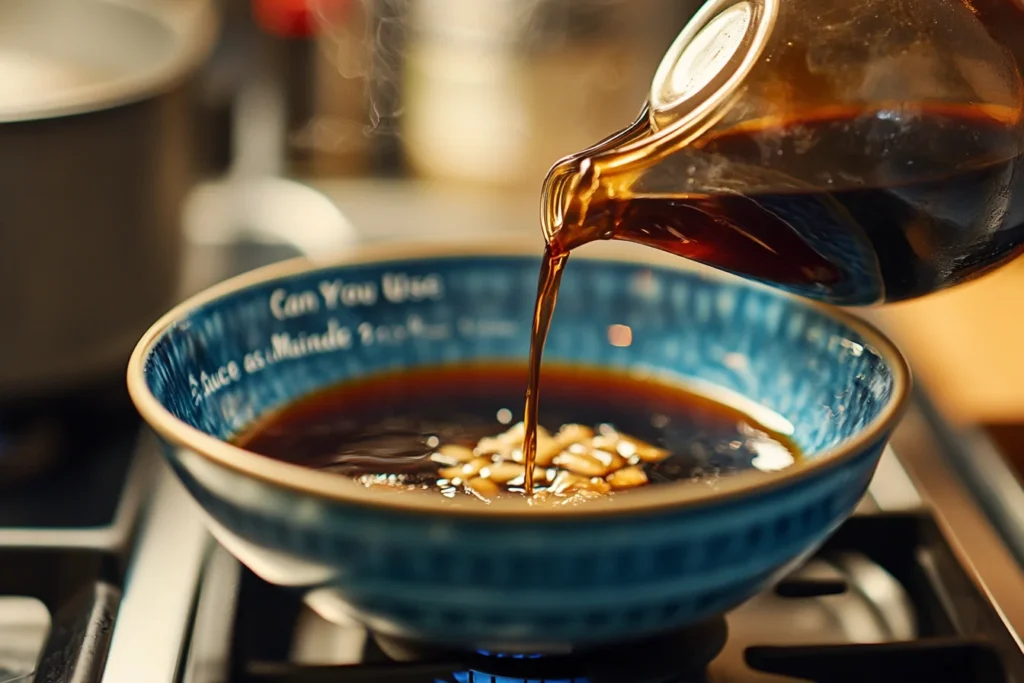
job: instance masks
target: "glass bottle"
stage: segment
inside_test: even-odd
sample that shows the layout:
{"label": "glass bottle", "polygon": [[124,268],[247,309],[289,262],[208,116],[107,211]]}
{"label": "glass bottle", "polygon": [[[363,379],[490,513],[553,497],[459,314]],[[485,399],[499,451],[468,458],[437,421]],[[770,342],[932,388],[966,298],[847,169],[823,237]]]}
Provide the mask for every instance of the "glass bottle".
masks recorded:
{"label": "glass bottle", "polygon": [[546,240],[556,249],[567,250],[596,239],[620,239],[646,244],[811,298],[843,305],[863,305],[912,298],[970,280],[1013,258],[1024,241],[1024,85],[1015,59],[961,0],[710,0],[687,25],[661,61],[640,116],[631,125],[593,147],[558,161],[545,181],[542,215]]}

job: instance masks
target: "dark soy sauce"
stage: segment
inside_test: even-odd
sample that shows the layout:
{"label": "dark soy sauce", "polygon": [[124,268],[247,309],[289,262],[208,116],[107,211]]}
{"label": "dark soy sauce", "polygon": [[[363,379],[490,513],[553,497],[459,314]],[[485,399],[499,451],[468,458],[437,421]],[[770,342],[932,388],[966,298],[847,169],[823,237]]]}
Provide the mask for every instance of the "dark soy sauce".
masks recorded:
{"label": "dark soy sauce", "polygon": [[[1017,112],[994,108],[932,107],[914,115],[864,112],[835,112],[774,127],[727,132],[704,141],[692,150],[682,150],[658,174],[677,172],[685,179],[686,168],[720,166],[740,188],[730,193],[595,197],[585,215],[583,228],[568,227],[555,248],[570,249],[573,232],[589,232],[644,244],[754,279],[840,304],[859,305],[910,299],[975,278],[1017,255],[1024,240],[1024,132]],[[650,186],[668,183],[653,176],[642,181]],[[792,186],[775,190],[770,186],[785,181]]]}
{"label": "dark soy sauce", "polygon": [[[893,111],[832,110],[770,125],[751,125],[710,136],[676,153],[629,189],[608,190],[592,164],[574,194],[556,187],[563,179],[552,173],[546,182],[542,214],[549,223],[558,212],[565,217],[561,225],[542,225],[548,238],[540,279],[533,330],[525,422],[529,429],[538,405],[541,355],[569,251],[597,239],[618,239],[645,245],[804,295],[842,305],[861,305],[909,299],[971,280],[1016,257],[1024,240],[1024,172],[1021,112],[993,107],[921,105]],[[710,169],[720,170],[729,192],[686,191],[689,179]],[[643,121],[623,136],[635,140],[643,136]]]}
{"label": "dark soy sauce", "polygon": [[[514,426],[521,419],[522,389],[528,375],[526,366],[462,366],[396,373],[342,385],[308,397],[263,420],[238,437],[235,444],[265,456],[350,477],[367,485],[409,490],[438,490],[453,498],[467,491],[438,475],[443,468],[432,456],[447,444],[469,448]],[[553,433],[566,424],[592,427],[595,434],[622,433],[664,451],[656,462],[639,462],[648,484],[688,479],[717,477],[751,467],[766,470],[782,469],[800,458],[798,449],[786,436],[776,433],[733,407],[675,386],[596,370],[554,366],[545,368],[545,399],[539,415],[541,424]],[[522,493],[525,488],[523,480],[502,483],[501,490]],[[556,476],[537,478],[536,489],[542,492]]]}

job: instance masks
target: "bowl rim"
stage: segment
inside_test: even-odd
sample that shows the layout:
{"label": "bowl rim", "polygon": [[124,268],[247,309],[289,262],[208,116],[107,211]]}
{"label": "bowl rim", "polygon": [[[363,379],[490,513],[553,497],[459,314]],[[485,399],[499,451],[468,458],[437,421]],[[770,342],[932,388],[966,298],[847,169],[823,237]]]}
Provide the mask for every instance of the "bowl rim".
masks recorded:
{"label": "bowl rim", "polygon": [[792,295],[660,252],[623,255],[620,243],[591,244],[573,254],[573,259],[628,264],[690,272],[701,278],[723,280],[727,286],[767,289],[772,295],[793,300],[797,305],[814,310],[852,329],[886,362],[893,376],[893,393],[884,407],[860,432],[838,445],[779,472],[748,470],[720,480],[713,489],[683,481],[635,490],[626,495],[587,500],[581,505],[535,505],[520,496],[500,498],[487,504],[471,499],[471,504],[453,505],[450,500],[424,492],[384,492],[371,489],[343,477],[260,455],[208,434],[173,416],[151,392],[145,378],[145,365],[155,345],[172,326],[205,305],[276,280],[344,267],[413,260],[502,256],[539,257],[538,240],[525,241],[505,238],[498,241],[471,244],[437,241],[416,243],[361,245],[329,257],[299,257],[261,267],[223,281],[182,301],[156,321],[137,343],[127,367],[128,392],[142,418],[169,444],[189,450],[214,464],[289,492],[365,508],[452,517],[547,518],[554,520],[583,515],[594,517],[657,512],[717,504],[789,485],[814,474],[847,463],[894,428],[908,403],[912,380],[909,365],[894,343],[873,325],[841,308]]}

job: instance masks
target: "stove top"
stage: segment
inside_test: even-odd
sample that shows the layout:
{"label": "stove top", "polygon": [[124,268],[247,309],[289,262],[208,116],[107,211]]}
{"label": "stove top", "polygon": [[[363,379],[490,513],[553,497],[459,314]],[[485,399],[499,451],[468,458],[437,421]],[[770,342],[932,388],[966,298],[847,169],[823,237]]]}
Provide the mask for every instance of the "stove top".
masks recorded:
{"label": "stove top", "polygon": [[882,683],[926,676],[970,683],[1024,680],[1024,653],[1020,641],[1024,576],[1001,537],[948,464],[952,444],[940,438],[927,412],[915,405],[900,427],[864,502],[818,554],[782,582],[721,619],[648,641],[612,644],[602,650],[550,658],[428,650],[376,637],[358,624],[332,625],[307,609],[297,594],[258,580],[208,537],[197,509],[157,457],[155,441],[134,422],[82,441],[83,456],[66,469],[0,502],[0,595],[0,653],[0,682],[95,683],[362,683],[507,683],[525,681],[606,683],[773,682],[805,680],[829,683],[871,680]]}
{"label": "stove top", "polygon": [[937,437],[927,412],[915,405],[899,429],[857,514],[845,523],[820,552],[789,577],[720,620],[650,641],[613,644],[599,651],[552,658],[504,657],[499,653],[439,652],[380,639],[358,624],[332,625],[309,610],[295,593],[259,580],[207,537],[198,513],[169,473],[161,473],[134,550],[102,683],[166,682],[189,683],[509,683],[521,681],[555,683],[762,683],[801,680],[825,683],[905,681],[925,677],[968,683],[1024,681],[1024,654],[1019,637],[1023,614],[1024,574],[996,530],[947,464],[954,445]]}
{"label": "stove top", "polygon": [[115,411],[96,421],[83,414],[73,420],[57,419],[41,422],[37,441],[51,443],[60,450],[61,468],[18,485],[7,479],[0,496],[0,683],[21,682],[99,681],[102,676],[131,547],[132,536],[142,507],[143,495],[153,476],[155,460],[142,454],[153,452],[153,441],[142,433],[134,411]]}
{"label": "stove top", "polygon": [[77,431],[63,466],[49,477],[0,491],[0,683],[361,683],[670,683],[899,682],[929,678],[967,683],[1024,682],[1024,555],[1024,493],[994,448],[977,435],[953,434],[919,397],[903,420],[858,511],[811,560],[784,580],[721,619],[645,642],[611,644],[600,650],[553,658],[504,657],[499,653],[439,652],[379,639],[358,624],[329,624],[304,606],[297,594],[259,580],[211,540],[198,510],[160,459],[155,439],[133,419],[94,420],[95,428]]}
{"label": "stove top", "polygon": [[[196,615],[192,644],[202,649],[191,652],[191,663],[219,661],[217,668],[193,666],[183,680],[193,683],[224,681],[251,683],[365,683],[502,683],[544,681],[551,683],[667,683],[808,680],[826,683],[853,681],[903,682],[916,677],[982,683],[1007,681],[1024,673],[1024,662],[993,610],[960,570],[934,519],[924,512],[874,513],[858,515],[847,522],[818,555],[781,583],[722,619],[647,641],[613,644],[595,651],[560,657],[504,657],[496,653],[435,652],[380,639],[354,622],[346,626],[328,624],[303,606],[297,596],[261,581],[217,547],[207,559],[199,594],[200,607],[207,596],[220,596],[220,608]],[[963,609],[971,610],[974,626],[962,629],[957,622]],[[955,605],[949,603],[951,591],[957,594]]]}

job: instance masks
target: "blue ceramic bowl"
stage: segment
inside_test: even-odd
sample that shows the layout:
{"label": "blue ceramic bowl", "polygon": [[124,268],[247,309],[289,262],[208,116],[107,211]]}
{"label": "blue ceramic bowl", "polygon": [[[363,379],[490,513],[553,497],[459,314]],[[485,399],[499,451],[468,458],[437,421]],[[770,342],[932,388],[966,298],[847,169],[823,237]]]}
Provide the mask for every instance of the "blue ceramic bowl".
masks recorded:
{"label": "blue ceramic bowl", "polygon": [[[622,245],[592,247],[570,260],[544,359],[684,378],[695,386],[738,394],[784,418],[807,457],[782,472],[743,471],[709,485],[684,482],[654,486],[564,509],[527,505],[521,498],[460,508],[430,493],[382,494],[344,478],[265,458],[230,445],[227,440],[263,415],[318,389],[382,371],[474,361],[526,360],[539,262],[535,245],[461,249],[439,246],[365,251],[335,263],[287,262],[241,276],[183,303],[160,320],[141,340],[129,365],[128,386],[141,415],[166,440],[169,463],[204,511],[216,538],[256,573],[273,583],[300,588],[313,608],[333,620],[354,616],[383,634],[492,650],[544,652],[670,630],[732,609],[801,562],[849,515],[864,492],[908,393],[909,372],[898,350],[875,329],[843,313],[640,251],[641,259],[620,256]],[[615,323],[631,326],[634,340],[628,348],[610,345],[607,328]],[[383,327],[405,330],[401,341],[381,341],[369,332]]]}

